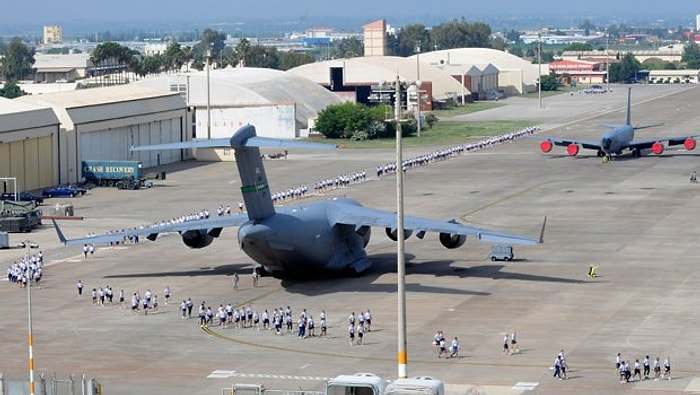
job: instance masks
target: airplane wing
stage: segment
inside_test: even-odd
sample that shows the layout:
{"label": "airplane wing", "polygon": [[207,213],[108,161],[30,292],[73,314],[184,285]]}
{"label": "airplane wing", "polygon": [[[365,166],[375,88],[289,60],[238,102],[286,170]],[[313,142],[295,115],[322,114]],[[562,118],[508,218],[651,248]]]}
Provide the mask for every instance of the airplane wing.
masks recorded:
{"label": "airplane wing", "polygon": [[568,139],[556,137],[544,136],[538,136],[532,135],[527,137],[533,138],[544,141],[548,141],[553,144],[559,146],[568,146],[571,144],[575,144],[581,146],[582,148],[596,150],[600,150],[601,146],[600,141],[592,141],[584,140]]}
{"label": "airplane wing", "polygon": [[249,220],[247,215],[241,214],[230,215],[211,217],[207,219],[201,219],[178,222],[166,222],[120,230],[98,235],[70,239],[66,238],[56,221],[52,219],[53,225],[57,232],[60,241],[66,245],[79,245],[96,243],[119,242],[130,236],[135,236],[146,237],[153,242],[159,234],[168,233],[183,233],[190,230],[204,230],[208,233],[213,231],[218,232],[224,227],[239,226]]}
{"label": "airplane wing", "polygon": [[[426,232],[444,233],[458,235],[474,236],[481,240],[486,242],[531,245],[542,243],[546,217],[543,225],[539,240],[522,236],[467,226],[454,221],[445,222],[404,215],[404,229],[416,231],[419,238]],[[397,225],[397,217],[396,213],[360,206],[343,205],[330,214],[332,223],[359,226],[369,226],[396,229]]]}
{"label": "airplane wing", "polygon": [[633,149],[650,149],[655,143],[660,142],[658,143],[667,142],[668,146],[680,145],[685,144],[687,139],[693,139],[699,136],[697,133],[696,135],[681,136],[675,137],[666,137],[654,139],[638,140],[634,140],[627,144],[626,148]]}

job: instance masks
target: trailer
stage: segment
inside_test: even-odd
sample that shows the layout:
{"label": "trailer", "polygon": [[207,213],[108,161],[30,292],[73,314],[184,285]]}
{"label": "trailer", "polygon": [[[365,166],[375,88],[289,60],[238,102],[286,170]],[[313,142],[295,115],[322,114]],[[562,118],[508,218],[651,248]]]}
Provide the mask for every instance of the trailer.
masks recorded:
{"label": "trailer", "polygon": [[98,186],[117,186],[121,189],[139,189],[144,185],[144,181],[142,173],[142,162],[138,161],[107,161],[87,160],[82,162],[82,177],[88,182]]}

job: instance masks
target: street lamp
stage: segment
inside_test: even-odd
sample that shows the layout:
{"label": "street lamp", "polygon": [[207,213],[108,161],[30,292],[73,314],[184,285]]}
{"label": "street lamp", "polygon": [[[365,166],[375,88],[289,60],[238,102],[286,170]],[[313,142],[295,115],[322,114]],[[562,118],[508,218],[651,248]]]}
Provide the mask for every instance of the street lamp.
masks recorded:
{"label": "street lamp", "polygon": [[538,55],[537,53],[538,59],[538,80],[537,78],[538,84],[538,103],[539,109],[542,109],[542,102],[541,77],[542,73],[541,72],[541,33],[538,33]]}
{"label": "street lamp", "polygon": [[397,171],[396,182],[397,204],[397,282],[398,304],[398,374],[399,378],[407,378],[407,342],[406,319],[406,298],[405,281],[404,220],[403,185],[402,142],[401,119],[401,96],[402,84],[398,75],[395,82],[395,108],[396,134],[396,155]]}
{"label": "street lamp", "polygon": [[207,116],[207,139],[211,139],[211,114],[210,107],[211,103],[210,90],[210,70],[211,50],[207,50],[206,54],[207,58],[206,70],[207,88],[207,104],[206,108]]}

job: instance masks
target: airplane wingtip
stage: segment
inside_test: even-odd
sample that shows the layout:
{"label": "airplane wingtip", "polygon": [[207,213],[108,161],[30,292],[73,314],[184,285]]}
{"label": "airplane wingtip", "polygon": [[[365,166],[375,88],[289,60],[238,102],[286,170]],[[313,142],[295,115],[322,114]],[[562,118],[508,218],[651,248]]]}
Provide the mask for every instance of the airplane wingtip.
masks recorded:
{"label": "airplane wingtip", "polygon": [[547,220],[547,216],[545,216],[542,225],[540,235],[538,241],[539,244],[544,243],[544,236]]}
{"label": "airplane wingtip", "polygon": [[59,239],[61,243],[65,245],[67,244],[67,240],[65,236],[58,225],[55,219],[53,217],[51,220],[56,231]]}

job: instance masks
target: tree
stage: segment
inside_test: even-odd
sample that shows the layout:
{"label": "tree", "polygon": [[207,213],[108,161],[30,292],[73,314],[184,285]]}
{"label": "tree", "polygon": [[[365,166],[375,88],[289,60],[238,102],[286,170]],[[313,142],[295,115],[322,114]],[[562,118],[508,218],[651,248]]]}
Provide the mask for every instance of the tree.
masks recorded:
{"label": "tree", "polygon": [[125,65],[129,70],[136,71],[139,65],[138,52],[127,47],[114,42],[107,42],[97,45],[93,50],[90,59],[94,65]]}
{"label": "tree", "polygon": [[346,38],[341,40],[337,43],[335,52],[338,54],[338,57],[345,58],[359,57],[364,55],[364,45],[358,38],[354,37]]}
{"label": "tree", "polygon": [[424,51],[431,48],[432,40],[429,32],[423,24],[413,24],[412,25],[408,25],[401,29],[397,34],[396,48],[392,48],[392,53],[398,56],[406,57],[414,54],[417,50]]}
{"label": "tree", "polygon": [[4,56],[0,65],[0,73],[6,82],[9,81],[17,81],[25,78],[33,72],[33,68],[32,67],[35,61],[34,55],[35,51],[24,44],[19,37],[13,38],[5,51]]}
{"label": "tree", "polygon": [[313,63],[316,59],[308,53],[295,52],[291,51],[280,52],[279,56],[277,68],[281,70],[288,70],[292,68],[300,66],[304,64]]}
{"label": "tree", "polygon": [[558,88],[558,82],[556,77],[552,75],[542,75],[540,78],[541,90],[544,91],[556,91]]}
{"label": "tree", "polygon": [[593,49],[593,45],[589,43],[572,43],[567,45],[561,50],[565,51],[580,52],[588,51],[592,51]]}
{"label": "tree", "polygon": [[684,47],[684,51],[680,61],[684,62],[689,69],[696,69],[700,68],[700,47],[694,40],[690,40]]}
{"label": "tree", "polygon": [[16,83],[16,82],[12,80],[8,80],[0,90],[0,96],[10,99],[17,97],[28,94],[20,88]]}
{"label": "tree", "polygon": [[186,53],[179,43],[175,42],[171,42],[167,47],[163,54],[162,65],[164,69],[168,70],[172,70],[179,71],[186,62]]}
{"label": "tree", "polygon": [[246,67],[270,68],[275,69],[278,67],[279,59],[279,53],[275,47],[269,47],[258,45],[254,45],[248,49],[245,63]]}
{"label": "tree", "polygon": [[611,63],[609,67],[609,76],[610,82],[619,82],[628,83],[636,81],[636,75],[641,67],[641,65],[631,53],[627,53],[621,58],[620,62]]}
{"label": "tree", "polygon": [[318,132],[329,138],[346,138],[352,136],[355,131],[367,131],[372,120],[371,111],[365,104],[347,102],[341,104],[329,106],[319,112],[314,128]]}
{"label": "tree", "polygon": [[490,25],[478,22],[473,24],[467,23],[463,18],[460,20],[455,20],[435,26],[431,31],[431,42],[441,49],[446,49],[468,47],[480,47],[491,48],[491,30]]}

